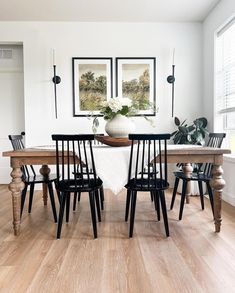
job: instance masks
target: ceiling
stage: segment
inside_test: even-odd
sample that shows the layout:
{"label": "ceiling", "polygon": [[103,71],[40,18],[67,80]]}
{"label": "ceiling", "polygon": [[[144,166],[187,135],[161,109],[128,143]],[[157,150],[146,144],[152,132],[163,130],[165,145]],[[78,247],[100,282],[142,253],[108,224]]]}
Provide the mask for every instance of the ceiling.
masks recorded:
{"label": "ceiling", "polygon": [[0,0],[0,21],[78,21],[99,22],[103,21],[118,22],[178,22],[203,21],[211,10],[220,0],[41,0],[37,1],[27,0]]}

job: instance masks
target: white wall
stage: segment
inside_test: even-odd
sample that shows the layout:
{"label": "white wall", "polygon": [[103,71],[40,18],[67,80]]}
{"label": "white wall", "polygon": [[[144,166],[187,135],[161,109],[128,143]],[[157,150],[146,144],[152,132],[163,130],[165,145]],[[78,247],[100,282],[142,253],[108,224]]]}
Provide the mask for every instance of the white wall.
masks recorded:
{"label": "white wall", "polygon": [[[202,25],[198,23],[84,23],[21,22],[0,22],[0,41],[11,42],[21,41],[24,46],[24,75],[25,119],[26,142],[28,146],[33,145],[51,144],[51,133],[74,133],[91,131],[91,122],[86,118],[72,117],[72,57],[129,57],[156,57],[157,65],[157,104],[159,111],[156,117],[156,129],[150,129],[150,125],[142,118],[134,118],[139,131],[147,131],[168,132],[174,130],[174,124],[171,115],[171,85],[166,82],[166,77],[171,74],[172,56],[173,47],[175,51],[176,75],[175,92],[175,115],[182,119],[187,118],[191,121],[202,114]],[[56,59],[58,75],[62,77],[62,82],[58,86],[58,120],[55,119],[54,110],[54,103],[53,84],[51,80],[53,74],[52,61],[52,48],[56,49]],[[98,132],[103,132],[104,124],[101,118],[101,125]]]}
{"label": "white wall", "polygon": [[[215,125],[213,120],[214,118],[213,97],[214,99],[214,41],[215,33],[222,25],[226,23],[229,18],[235,13],[235,0],[221,0],[218,4],[208,16],[203,24],[203,102],[204,116],[208,118],[210,127],[210,130],[221,131],[218,125]],[[223,170],[224,168],[224,178],[226,182],[226,186],[224,190],[223,197],[225,200],[234,205],[235,205],[235,185],[234,181],[235,165],[235,159],[230,157],[225,156]]]}
{"label": "white wall", "polygon": [[[11,145],[8,139],[8,134],[15,134],[19,133],[24,130],[24,102],[23,79],[23,47],[19,45],[0,45],[0,49],[8,49],[12,50],[12,59],[0,59],[0,153],[5,150],[11,149]],[[0,154],[0,182],[9,182],[10,164],[9,158],[2,158]]]}

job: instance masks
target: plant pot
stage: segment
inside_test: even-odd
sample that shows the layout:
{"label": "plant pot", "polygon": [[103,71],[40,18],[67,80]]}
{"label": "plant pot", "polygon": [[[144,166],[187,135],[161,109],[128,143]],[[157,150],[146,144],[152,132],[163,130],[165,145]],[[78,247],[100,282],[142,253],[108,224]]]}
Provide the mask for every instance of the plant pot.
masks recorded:
{"label": "plant pot", "polygon": [[131,133],[134,133],[135,129],[135,125],[133,121],[127,117],[120,114],[117,114],[114,118],[108,121],[107,122],[105,126],[105,130],[109,136],[114,137],[129,137],[127,136]]}

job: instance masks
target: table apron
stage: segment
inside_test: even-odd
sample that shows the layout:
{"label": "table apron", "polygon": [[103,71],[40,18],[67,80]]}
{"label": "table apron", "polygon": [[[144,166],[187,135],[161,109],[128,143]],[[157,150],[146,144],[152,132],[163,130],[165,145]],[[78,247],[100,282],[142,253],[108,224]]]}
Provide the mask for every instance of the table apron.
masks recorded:
{"label": "table apron", "polygon": [[[170,163],[212,163],[218,165],[222,165],[223,163],[223,155],[184,155],[180,154],[174,155],[168,154],[167,157],[167,162]],[[156,159],[157,162],[159,162],[160,158],[159,159],[159,155]],[[162,161],[164,161],[164,156],[162,156]]]}
{"label": "table apron", "polygon": [[[43,157],[37,156],[39,157],[11,157],[11,166],[12,168],[17,167],[19,167],[23,165],[55,165],[56,163],[56,158],[55,156],[49,157],[41,156]],[[76,165],[80,163],[79,158],[76,157],[75,161]],[[74,158],[72,157],[70,157],[70,161],[72,165],[74,162]],[[64,158],[64,163],[67,163],[67,158]]]}

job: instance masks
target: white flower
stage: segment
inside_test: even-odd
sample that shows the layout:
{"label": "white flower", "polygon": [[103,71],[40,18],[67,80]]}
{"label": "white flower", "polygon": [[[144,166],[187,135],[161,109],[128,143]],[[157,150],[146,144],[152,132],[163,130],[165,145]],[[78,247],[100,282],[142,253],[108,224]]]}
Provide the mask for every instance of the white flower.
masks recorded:
{"label": "white flower", "polygon": [[109,100],[108,105],[113,112],[116,113],[120,110],[122,109],[122,105],[119,98],[113,98]]}

